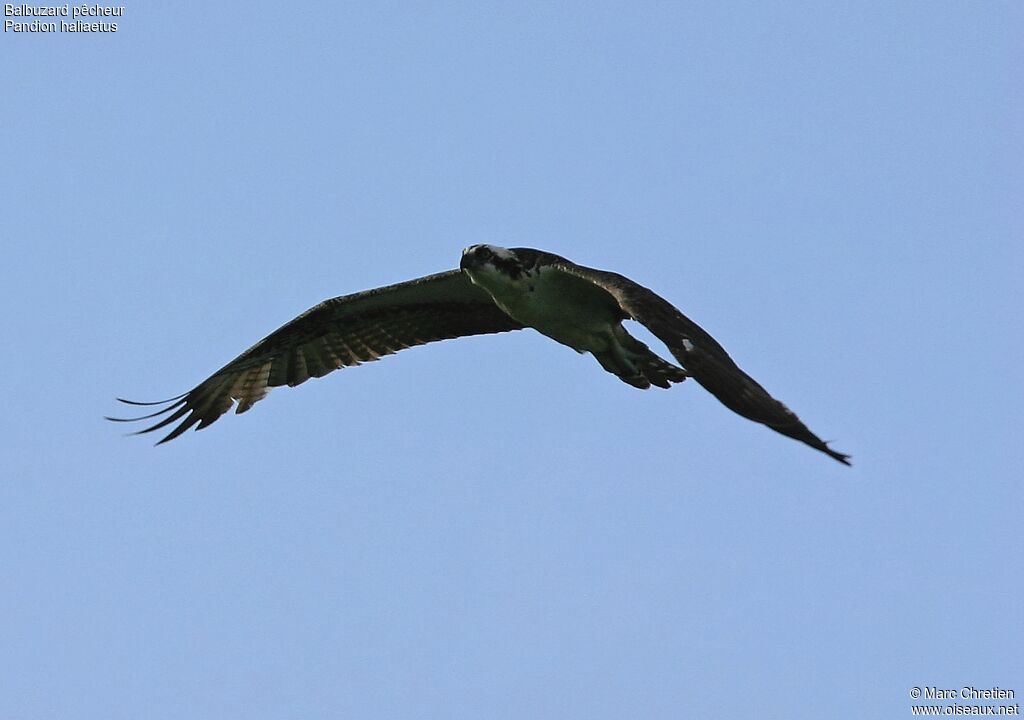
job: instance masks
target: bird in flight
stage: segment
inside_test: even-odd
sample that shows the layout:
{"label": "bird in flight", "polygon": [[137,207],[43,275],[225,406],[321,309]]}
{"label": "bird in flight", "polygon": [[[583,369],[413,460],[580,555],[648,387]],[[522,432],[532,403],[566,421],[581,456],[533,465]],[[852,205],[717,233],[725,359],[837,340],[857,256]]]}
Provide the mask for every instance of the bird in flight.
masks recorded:
{"label": "bird in flight", "polygon": [[[236,413],[245,412],[277,385],[294,386],[341,368],[372,361],[409,347],[446,339],[530,328],[581,353],[590,353],[605,370],[638,389],[665,388],[691,377],[735,413],[804,443],[849,466],[850,456],[833,450],[785,406],[742,370],[715,339],[659,295],[620,274],[584,267],[552,253],[526,248],[506,248],[482,244],[464,249],[458,269],[324,301],[282,326],[186,393],[161,402],[119,401],[134,406],[164,406],[138,418],[107,418],[120,423],[161,418],[135,435],[174,426],[158,444],[174,439],[192,427],[203,430],[237,404]],[[662,359],[624,329],[623,320],[639,321],[668,348],[680,365]]]}

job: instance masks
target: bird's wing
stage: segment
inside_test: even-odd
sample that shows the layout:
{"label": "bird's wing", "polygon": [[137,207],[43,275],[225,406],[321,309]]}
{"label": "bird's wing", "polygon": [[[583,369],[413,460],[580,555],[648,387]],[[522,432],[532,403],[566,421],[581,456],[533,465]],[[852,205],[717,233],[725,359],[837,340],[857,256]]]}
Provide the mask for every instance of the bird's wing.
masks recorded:
{"label": "bird's wing", "polygon": [[150,403],[120,400],[130,405],[166,405],[160,410],[138,418],[107,418],[119,422],[143,420],[168,415],[138,433],[147,433],[179,422],[158,444],[170,441],[193,426],[200,430],[217,420],[237,402],[236,413],[243,413],[275,387],[283,385],[295,386],[312,377],[320,377],[336,369],[372,361],[409,347],[450,338],[515,330],[524,327],[499,309],[488,294],[457,269],[389,286],[327,300],[306,311],[254,345],[187,393],[165,401]]}
{"label": "bird's wing", "polygon": [[663,342],[693,378],[734,412],[823,452],[849,466],[849,456],[833,450],[810,430],[789,408],[773,397],[758,383],[741,369],[715,339],[666,300],[650,290],[619,274],[585,267],[559,258],[551,263],[563,271],[599,286],[615,299],[624,315],[644,325]]}

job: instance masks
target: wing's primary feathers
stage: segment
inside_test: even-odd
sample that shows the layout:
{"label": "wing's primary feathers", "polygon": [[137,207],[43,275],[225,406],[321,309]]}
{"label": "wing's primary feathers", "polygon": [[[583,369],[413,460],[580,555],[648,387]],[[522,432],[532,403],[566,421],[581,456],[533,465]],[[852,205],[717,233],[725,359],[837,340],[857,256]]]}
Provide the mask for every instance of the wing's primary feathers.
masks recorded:
{"label": "wing's primary feathers", "polygon": [[644,325],[661,340],[694,379],[734,412],[821,451],[844,464],[850,465],[850,456],[833,450],[817,436],[785,405],[773,397],[758,383],[741,369],[715,339],[666,300],[650,290],[619,274],[580,266],[557,256],[549,256],[548,263],[566,272],[600,286],[616,300],[626,316]]}
{"label": "wing's primary feathers", "polygon": [[108,418],[117,421],[134,421],[168,415],[138,433],[147,433],[179,422],[158,444],[172,440],[193,426],[200,430],[217,420],[237,402],[236,414],[244,412],[276,386],[296,386],[312,377],[320,377],[336,369],[371,361],[409,347],[445,339],[521,329],[521,325],[502,312],[485,291],[475,286],[460,270],[452,270],[397,284],[327,300],[303,313],[250,348],[187,393],[165,401],[150,403],[120,400],[129,405],[167,405],[160,410],[140,418]]}

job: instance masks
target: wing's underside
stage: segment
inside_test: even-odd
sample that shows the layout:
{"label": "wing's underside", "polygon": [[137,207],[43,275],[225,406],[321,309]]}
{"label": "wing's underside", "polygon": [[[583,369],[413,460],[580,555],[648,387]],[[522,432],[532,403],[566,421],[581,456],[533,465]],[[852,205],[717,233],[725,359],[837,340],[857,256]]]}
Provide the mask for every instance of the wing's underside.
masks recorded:
{"label": "wing's underside", "polygon": [[616,300],[626,316],[644,325],[662,341],[692,377],[727,407],[744,417],[767,426],[782,434],[804,443],[849,466],[850,456],[833,450],[817,436],[787,407],[768,393],[763,387],[741,369],[715,339],[666,300],[650,290],[619,274],[580,266],[555,256],[549,256],[559,269],[600,286]]}
{"label": "wing's underside", "polygon": [[178,423],[158,444],[172,440],[193,426],[200,430],[217,420],[237,402],[236,413],[243,413],[268,393],[271,388],[283,385],[295,386],[312,377],[320,377],[336,369],[373,361],[408,347],[451,338],[515,330],[523,327],[500,310],[486,292],[472,284],[468,277],[457,269],[394,285],[328,300],[315,306],[254,345],[190,391],[165,401],[147,403],[120,399],[126,404],[141,406],[165,406],[155,412],[135,418],[108,418],[122,423],[161,417],[156,423],[137,432],[144,434]]}

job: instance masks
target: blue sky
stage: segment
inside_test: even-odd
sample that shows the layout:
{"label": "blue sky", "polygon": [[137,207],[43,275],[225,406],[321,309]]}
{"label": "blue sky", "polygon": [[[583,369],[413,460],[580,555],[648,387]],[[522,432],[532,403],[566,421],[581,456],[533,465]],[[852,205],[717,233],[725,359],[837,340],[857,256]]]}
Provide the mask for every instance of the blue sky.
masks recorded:
{"label": "blue sky", "polygon": [[[1024,12],[1018,3],[416,3],[196,4],[127,3],[116,34],[3,34],[4,95],[0,115],[5,373],[0,521],[0,718],[451,718],[906,717],[912,686],[1024,688],[1022,655],[1021,452],[1024,102],[1019,89]],[[694,383],[641,393],[604,373],[596,362],[529,332],[440,343],[273,393],[251,411],[157,448],[100,419],[118,411],[114,396],[159,400],[186,390],[283,322],[323,299],[455,267],[466,244],[533,246],[627,275],[662,294],[714,335],[750,373],[855,461],[852,469],[732,414]]]}

